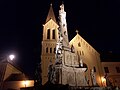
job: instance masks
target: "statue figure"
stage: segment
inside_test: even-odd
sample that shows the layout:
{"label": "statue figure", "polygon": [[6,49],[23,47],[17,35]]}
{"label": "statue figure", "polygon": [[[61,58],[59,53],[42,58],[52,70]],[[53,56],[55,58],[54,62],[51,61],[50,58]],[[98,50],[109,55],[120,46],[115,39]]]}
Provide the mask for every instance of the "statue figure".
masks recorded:
{"label": "statue figure", "polygon": [[64,12],[64,7],[63,3],[60,7],[60,11],[63,12]]}
{"label": "statue figure", "polygon": [[95,73],[94,72],[94,68],[93,70],[92,68],[90,73],[93,86],[96,86],[97,85],[96,80]]}
{"label": "statue figure", "polygon": [[62,44],[63,42],[63,46],[67,46],[68,48],[69,44],[68,35],[67,31],[67,27],[66,16],[66,12],[64,10],[64,5],[63,3],[60,7],[59,14],[59,22],[60,30],[59,28],[61,35],[62,38],[63,36],[63,41]]}
{"label": "statue figure", "polygon": [[61,64],[62,54],[62,38],[59,38],[59,40],[56,45],[56,64]]}
{"label": "statue figure", "polygon": [[61,50],[62,48],[60,43],[57,43],[56,48],[56,54],[61,54]]}
{"label": "statue figure", "polygon": [[75,51],[75,49],[73,45],[71,47],[71,52],[74,53]]}
{"label": "statue figure", "polygon": [[62,48],[63,44],[63,39],[60,29],[58,33],[59,37],[59,38],[56,45],[56,59],[55,64],[61,64],[62,62],[62,50],[63,46]]}
{"label": "statue figure", "polygon": [[80,61],[80,66],[83,67],[83,62],[81,58]]}

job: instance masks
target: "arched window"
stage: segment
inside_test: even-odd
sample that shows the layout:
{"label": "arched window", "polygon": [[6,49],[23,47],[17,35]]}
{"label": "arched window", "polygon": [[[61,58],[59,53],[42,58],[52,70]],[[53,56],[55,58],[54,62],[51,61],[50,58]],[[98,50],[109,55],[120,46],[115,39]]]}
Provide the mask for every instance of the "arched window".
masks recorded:
{"label": "arched window", "polygon": [[48,29],[47,32],[47,39],[50,39],[50,29]]}
{"label": "arched window", "polygon": [[78,44],[78,47],[81,47],[80,41]]}
{"label": "arched window", "polygon": [[52,53],[52,48],[50,48],[50,53]]}
{"label": "arched window", "polygon": [[80,56],[81,55],[81,51],[79,51]]}
{"label": "arched window", "polygon": [[56,48],[54,48],[54,53],[56,53]]}
{"label": "arched window", "polygon": [[84,55],[84,52],[82,50],[82,55]]}
{"label": "arched window", "polygon": [[96,67],[94,65],[93,70],[94,68],[94,72],[96,72]]}
{"label": "arched window", "polygon": [[55,39],[55,28],[52,32],[52,39]]}
{"label": "arched window", "polygon": [[48,46],[46,49],[46,53],[48,53]]}

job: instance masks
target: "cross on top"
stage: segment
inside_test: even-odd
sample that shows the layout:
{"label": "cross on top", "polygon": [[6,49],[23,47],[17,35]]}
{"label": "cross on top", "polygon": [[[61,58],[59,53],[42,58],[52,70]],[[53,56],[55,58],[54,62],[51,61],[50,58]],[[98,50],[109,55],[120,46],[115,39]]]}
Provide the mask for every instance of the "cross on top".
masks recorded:
{"label": "cross on top", "polygon": [[76,31],[77,35],[79,31],[77,29]]}

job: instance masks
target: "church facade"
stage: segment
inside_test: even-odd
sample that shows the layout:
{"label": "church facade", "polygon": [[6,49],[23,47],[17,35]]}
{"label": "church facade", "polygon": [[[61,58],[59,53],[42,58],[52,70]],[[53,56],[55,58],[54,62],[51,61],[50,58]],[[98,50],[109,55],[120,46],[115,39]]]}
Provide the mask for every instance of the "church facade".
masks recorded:
{"label": "church facade", "polygon": [[[52,6],[51,4],[46,21],[44,25],[43,26],[43,35],[42,46],[41,59],[42,77],[42,82],[43,86],[49,80],[54,83],[61,84],[65,85],[68,84],[71,86],[102,86],[102,82],[101,78],[103,77],[103,74],[101,66],[100,55],[93,47],[78,34],[78,31],[76,31],[77,33],[75,37],[70,41],[69,42],[68,35],[66,18],[66,13],[64,10],[64,5],[63,3],[60,7],[59,14],[59,23],[57,23]],[[51,72],[49,66],[53,65],[55,70],[54,71],[53,73]],[[52,79],[51,77],[52,76],[48,74],[52,73],[53,75]]]}

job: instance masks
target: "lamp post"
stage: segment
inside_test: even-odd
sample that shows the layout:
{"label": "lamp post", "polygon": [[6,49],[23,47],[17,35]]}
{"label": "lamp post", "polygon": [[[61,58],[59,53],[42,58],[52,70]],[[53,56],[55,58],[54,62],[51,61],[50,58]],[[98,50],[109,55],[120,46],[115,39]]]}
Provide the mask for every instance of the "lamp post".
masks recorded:
{"label": "lamp post", "polygon": [[10,60],[13,60],[15,57],[16,56],[12,54],[10,55],[9,56]]}

